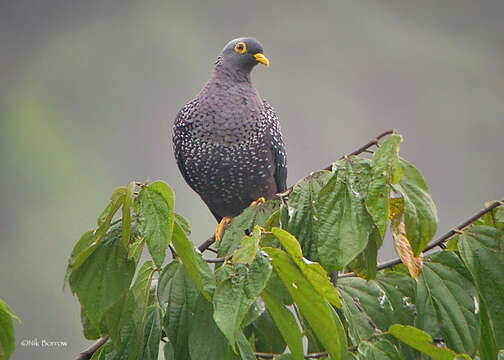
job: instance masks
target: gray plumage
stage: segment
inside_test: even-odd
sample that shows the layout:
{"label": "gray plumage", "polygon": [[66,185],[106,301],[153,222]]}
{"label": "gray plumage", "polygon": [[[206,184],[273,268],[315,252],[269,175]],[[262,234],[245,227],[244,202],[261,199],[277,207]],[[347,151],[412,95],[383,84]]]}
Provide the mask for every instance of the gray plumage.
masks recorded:
{"label": "gray plumage", "polygon": [[195,99],[187,103],[179,112],[174,123],[173,134],[174,151],[178,166],[186,181],[201,197],[218,221],[227,216],[236,216],[253,201],[260,197],[271,198],[277,193],[286,190],[287,165],[285,149],[276,112],[266,101],[261,98],[251,82],[250,73],[253,67],[260,62],[269,65],[268,60],[262,55],[263,51],[262,46],[253,38],[239,38],[228,43],[218,58],[212,76]]}

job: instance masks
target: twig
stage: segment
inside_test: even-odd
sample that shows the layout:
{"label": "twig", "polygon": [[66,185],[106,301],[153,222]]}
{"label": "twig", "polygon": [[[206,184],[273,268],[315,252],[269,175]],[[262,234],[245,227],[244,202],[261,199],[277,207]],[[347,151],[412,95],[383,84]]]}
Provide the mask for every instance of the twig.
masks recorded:
{"label": "twig", "polygon": [[[273,359],[281,355],[282,354],[274,353],[269,353],[255,352],[254,354],[257,358],[266,359]],[[304,355],[305,360],[306,359],[314,359],[326,357],[328,356],[328,352],[322,352],[318,353],[312,353]]]}
{"label": "twig", "polygon": [[[504,200],[500,200],[495,202],[491,205],[480,211],[458,226],[449,231],[436,240],[432,242],[423,250],[423,254],[424,253],[436,247],[443,247],[445,242],[455,235],[460,233],[467,227],[472,224],[486,214],[496,208],[504,205]],[[402,263],[401,259],[397,259],[391,260],[380,264],[377,266],[377,270],[381,270],[393,267]],[[338,278],[354,277],[357,274],[350,272],[339,275]]]}
{"label": "twig", "polygon": [[214,233],[211,237],[201,244],[198,248],[199,251],[203,253],[206,250],[214,243],[215,243],[215,235]]}
{"label": "twig", "polygon": [[81,352],[75,359],[76,360],[90,360],[93,355],[100,347],[106,343],[110,336],[106,335],[97,340],[96,342],[87,349]]}

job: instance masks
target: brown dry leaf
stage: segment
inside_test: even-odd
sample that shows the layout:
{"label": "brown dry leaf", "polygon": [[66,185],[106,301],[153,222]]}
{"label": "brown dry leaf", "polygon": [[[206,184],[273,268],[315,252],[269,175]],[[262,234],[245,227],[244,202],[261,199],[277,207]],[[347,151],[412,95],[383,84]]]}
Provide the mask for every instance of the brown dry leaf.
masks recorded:
{"label": "brown dry leaf", "polygon": [[401,260],[406,266],[411,276],[417,280],[420,275],[422,271],[423,261],[423,254],[421,254],[417,257],[413,257],[413,252],[405,231],[405,226],[403,222],[401,222],[396,226],[392,226],[392,232],[396,251],[401,259]]}

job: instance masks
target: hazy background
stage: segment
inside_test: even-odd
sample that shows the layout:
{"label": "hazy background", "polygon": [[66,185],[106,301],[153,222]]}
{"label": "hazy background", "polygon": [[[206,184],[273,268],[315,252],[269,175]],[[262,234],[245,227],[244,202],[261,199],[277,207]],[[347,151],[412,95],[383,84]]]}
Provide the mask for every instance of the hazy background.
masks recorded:
{"label": "hazy background", "polygon": [[[439,210],[440,234],[481,208],[486,201],[504,196],[504,168],[502,161],[504,122],[504,1],[443,0],[419,1],[260,1],[145,1],[0,0],[0,295],[23,321],[16,325],[17,348],[13,359],[70,359],[87,346],[81,331],[78,300],[62,289],[66,261],[79,235],[92,227],[113,189],[132,180],[161,179],[170,184],[177,194],[176,210],[188,218],[193,226],[193,242],[205,240],[217,226],[207,208],[183,181],[172,155],[171,126],[178,109],[198,92],[209,76],[216,56],[228,41],[239,36],[253,36],[261,41],[272,67],[257,66],[252,77],[261,94],[273,104],[279,113],[289,156],[289,186],[311,171],[327,166],[338,157],[353,150],[384,130],[397,128],[405,139],[400,153],[423,171]],[[21,347],[20,340],[36,338],[70,343],[65,349]],[[382,259],[394,257],[389,251]]]}

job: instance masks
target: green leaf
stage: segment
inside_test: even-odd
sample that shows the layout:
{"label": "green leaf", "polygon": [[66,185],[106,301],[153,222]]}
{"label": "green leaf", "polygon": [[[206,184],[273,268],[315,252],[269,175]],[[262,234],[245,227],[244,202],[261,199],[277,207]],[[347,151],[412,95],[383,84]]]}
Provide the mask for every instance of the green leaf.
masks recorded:
{"label": "green leaf", "polygon": [[265,307],[262,301],[262,299],[258,298],[256,300],[251,306],[247,312],[241,324],[242,328],[246,327],[257,320],[265,311]]}
{"label": "green leaf", "polygon": [[269,260],[259,253],[252,265],[248,266],[238,264],[234,270],[226,264],[216,271],[216,276],[219,282],[215,291],[213,300],[214,304],[214,320],[233,348],[234,350],[236,338],[242,322],[247,312],[266,285],[272,270]]}
{"label": "green leaf", "polygon": [[101,337],[99,329],[96,328],[91,322],[84,312],[82,306],[81,308],[81,321],[83,328],[84,335],[86,339],[97,339]]}
{"label": "green leaf", "polygon": [[113,217],[124,201],[124,198],[127,192],[127,189],[124,185],[114,190],[111,196],[111,200],[107,207],[103,211],[97,220],[98,228],[95,233],[96,238],[99,243],[106,233],[110,226]]}
{"label": "green leaf", "polygon": [[20,320],[17,317],[5,302],[0,298],[0,360],[5,360],[9,359],[11,355],[15,348],[15,332],[12,319]]}
{"label": "green leaf", "polygon": [[128,259],[133,259],[137,265],[143,252],[144,247],[145,243],[145,239],[143,238],[136,238],[136,240],[128,245]]}
{"label": "green leaf", "polygon": [[160,344],[161,332],[162,312],[158,305],[152,305],[147,308],[146,315],[144,334],[144,351],[142,359],[145,360],[157,360],[159,351]]}
{"label": "green leaf", "polygon": [[239,248],[233,253],[232,262],[236,264],[252,264],[255,258],[259,248],[259,244],[261,237],[261,229],[257,224],[253,230],[250,236],[244,236],[242,240],[240,248]]}
{"label": "green leaf", "polygon": [[131,236],[131,206],[133,194],[135,190],[136,186],[136,182],[131,182],[127,188],[126,194],[123,198],[122,211],[122,236],[123,242],[125,249],[129,249],[129,245]]}
{"label": "green leaf", "polygon": [[212,315],[213,311],[212,305],[204,297],[200,296],[197,301],[195,307],[195,314],[191,317],[190,324],[190,330],[188,339],[190,358],[193,359],[218,360],[237,360],[239,357],[234,354],[232,349],[225,337],[215,322]]}
{"label": "green leaf", "polygon": [[360,278],[343,278],[338,280],[338,288],[343,300],[343,313],[349,324],[348,333],[352,343],[356,345],[373,335],[376,330],[370,325],[372,324],[380,330],[385,332],[392,323],[412,324],[415,316],[415,282],[411,277],[392,272],[380,274],[376,280],[367,281]]}
{"label": "green leaf", "polygon": [[378,250],[382,243],[382,239],[376,227],[374,227],[370,233],[368,243],[366,247],[363,252],[358,255],[348,266],[350,270],[356,273],[360,277],[367,279],[375,279],[377,271],[377,260]]}
{"label": "green leaf", "polygon": [[251,345],[250,344],[245,336],[241,330],[240,330],[238,334],[236,342],[238,350],[239,353],[242,360],[257,360]]}
{"label": "green leaf", "polygon": [[78,268],[73,270],[69,278],[69,282],[72,292],[77,295],[84,311],[86,315],[94,326],[101,331],[100,324],[103,313],[126,293],[129,287],[135,272],[135,262],[128,259],[128,255],[122,243],[122,231],[120,223],[111,228],[102,241],[97,245],[95,250],[84,260]]}
{"label": "green leaf", "polygon": [[87,258],[96,249],[97,245],[93,230],[90,230],[82,235],[80,239],[74,247],[68,262],[65,278],[65,284],[67,283],[72,272],[76,270]]}
{"label": "green leaf", "polygon": [[481,330],[480,341],[479,354],[481,360],[492,360],[498,358],[498,349],[496,343],[494,331],[492,327],[490,314],[488,313],[488,309],[485,301],[482,301],[480,296],[479,304],[480,308],[480,326]]}
{"label": "green leaf", "polygon": [[[432,339],[429,334],[421,330],[411,326],[407,326],[395,324],[389,328],[389,333],[401,341],[429,356],[434,360],[453,360],[457,355],[452,349],[438,347],[432,343]],[[463,357],[467,359],[471,357]]]}
{"label": "green leaf", "polygon": [[222,239],[218,244],[218,256],[224,258],[232,255],[235,250],[240,247],[243,237],[247,232],[251,234],[255,225],[263,226],[273,213],[278,210],[280,204],[279,200],[269,200],[264,203],[248,207],[239,215],[233,218],[225,231]]}
{"label": "green leaf", "polygon": [[399,184],[393,185],[393,189],[402,194],[404,201],[404,213],[406,233],[412,247],[414,256],[418,256],[430,241],[436,232],[438,220],[436,207],[429,193],[429,190],[420,172],[411,164],[403,159],[400,159],[403,170],[403,176]]}
{"label": "green leaf", "polygon": [[264,291],[261,296],[266,306],[274,320],[278,328],[289,348],[294,360],[304,360],[304,356],[302,340],[302,335],[295,319],[291,311],[287,309],[284,305],[273,296],[266,291]]}
{"label": "green leaf", "polygon": [[364,341],[359,344],[358,348],[359,358],[370,360],[401,360],[403,359],[397,349],[392,343],[385,339],[381,339],[372,342],[368,341]]}
{"label": "green leaf", "polygon": [[169,204],[166,199],[171,191],[167,185],[160,182],[155,182],[148,187],[142,189],[134,202],[135,212],[139,215],[138,220],[140,231],[146,240],[147,246],[155,264],[161,268],[165,258],[167,249],[172,236],[174,220],[173,203]]}
{"label": "green leaf", "polygon": [[280,278],[276,272],[272,272],[265,289],[269,294],[273,296],[284,305],[292,305],[293,301],[287,289]]}
{"label": "green leaf", "polygon": [[184,265],[198,288],[206,298],[210,301],[211,297],[210,295],[215,287],[215,280],[214,280],[210,269],[206,263],[201,258],[201,254],[199,254],[187,237],[183,229],[176,223],[174,223],[174,228],[172,241],[178,255],[181,258]]}
{"label": "green leaf", "polygon": [[339,320],[333,317],[329,303],[324,298],[320,296],[311,283],[307,280],[303,274],[290,259],[288,255],[280,249],[268,248],[262,249],[267,252],[273,260],[273,267],[278,274],[289,291],[295,302],[310,325],[320,341],[333,359],[341,359],[345,357],[347,352],[346,338],[339,335],[344,331],[342,325]]}
{"label": "green leaf", "polygon": [[182,216],[178,214],[175,214],[175,220],[174,220],[183,230],[184,232],[188,237],[191,233],[191,228],[189,222]]}
{"label": "green leaf", "polygon": [[495,343],[498,349],[504,349],[504,236],[504,232],[498,230],[487,226],[475,226],[460,235],[459,243],[460,253],[463,260],[470,272],[477,286],[479,295],[479,300],[488,311],[489,316],[488,318],[489,328],[484,330],[494,333]]}
{"label": "green leaf", "polygon": [[294,187],[292,192],[289,196],[288,205],[289,218],[288,223],[284,228],[298,239],[305,257],[313,261],[318,261],[317,247],[318,241],[318,231],[316,227],[316,219],[318,216],[314,205],[318,199],[319,192],[324,187],[331,176],[331,171],[323,170],[314,173],[298,182]]}
{"label": "green leaf", "polygon": [[294,236],[283,230],[278,228],[273,228],[272,231],[300,269],[313,286],[316,291],[328,301],[332,304],[338,307],[341,307],[341,305],[338,293],[331,282],[329,277],[324,269],[319,263],[315,263],[308,260],[304,259],[299,242],[297,240]]}
{"label": "green leaf", "polygon": [[126,293],[112,306],[105,312],[101,326],[107,329],[111,339],[117,349],[128,354],[143,354],[145,315],[147,311],[149,294],[154,268],[151,261],[148,261],[143,264],[138,273],[134,284],[130,290]]}
{"label": "green leaf", "polygon": [[377,227],[382,239],[385,235],[386,229],[389,217],[389,200],[390,184],[396,184],[401,180],[402,174],[402,168],[399,161],[399,148],[403,138],[399,135],[391,135],[375,153],[371,164],[372,172],[372,178],[368,188],[366,199],[366,207],[373,219]]}
{"label": "green leaf", "polygon": [[422,299],[425,295],[431,300],[442,336],[448,346],[458,352],[465,352],[474,356],[479,344],[479,321],[476,307],[478,301],[476,288],[472,281],[471,276],[459,258],[453,252],[443,251],[435,254],[424,265],[422,273],[417,283],[418,309],[418,317],[421,318],[430,309],[420,306],[427,301]]}
{"label": "green leaf", "polygon": [[322,264],[328,271],[341,270],[346,266],[360,253],[366,248],[370,233],[374,225],[373,221],[366,208],[364,200],[364,195],[359,192],[369,180],[370,165],[364,159],[352,158],[338,161],[334,166],[335,171],[328,183],[320,192],[318,201],[316,201],[318,238],[318,253]]}
{"label": "green leaf", "polygon": [[[283,353],[287,345],[277,325],[270,312],[266,309],[253,323],[244,330],[257,352],[270,353]],[[263,309],[265,304],[264,304],[262,299],[257,299],[261,302]]]}
{"label": "green leaf", "polygon": [[162,307],[166,306],[165,316],[163,321],[165,330],[170,342],[173,353],[173,358],[178,360],[187,359],[189,354],[188,340],[191,318],[191,314],[196,311],[195,304],[199,294],[198,289],[185,267],[178,261],[173,261],[165,267],[159,279],[158,286],[158,298]]}

